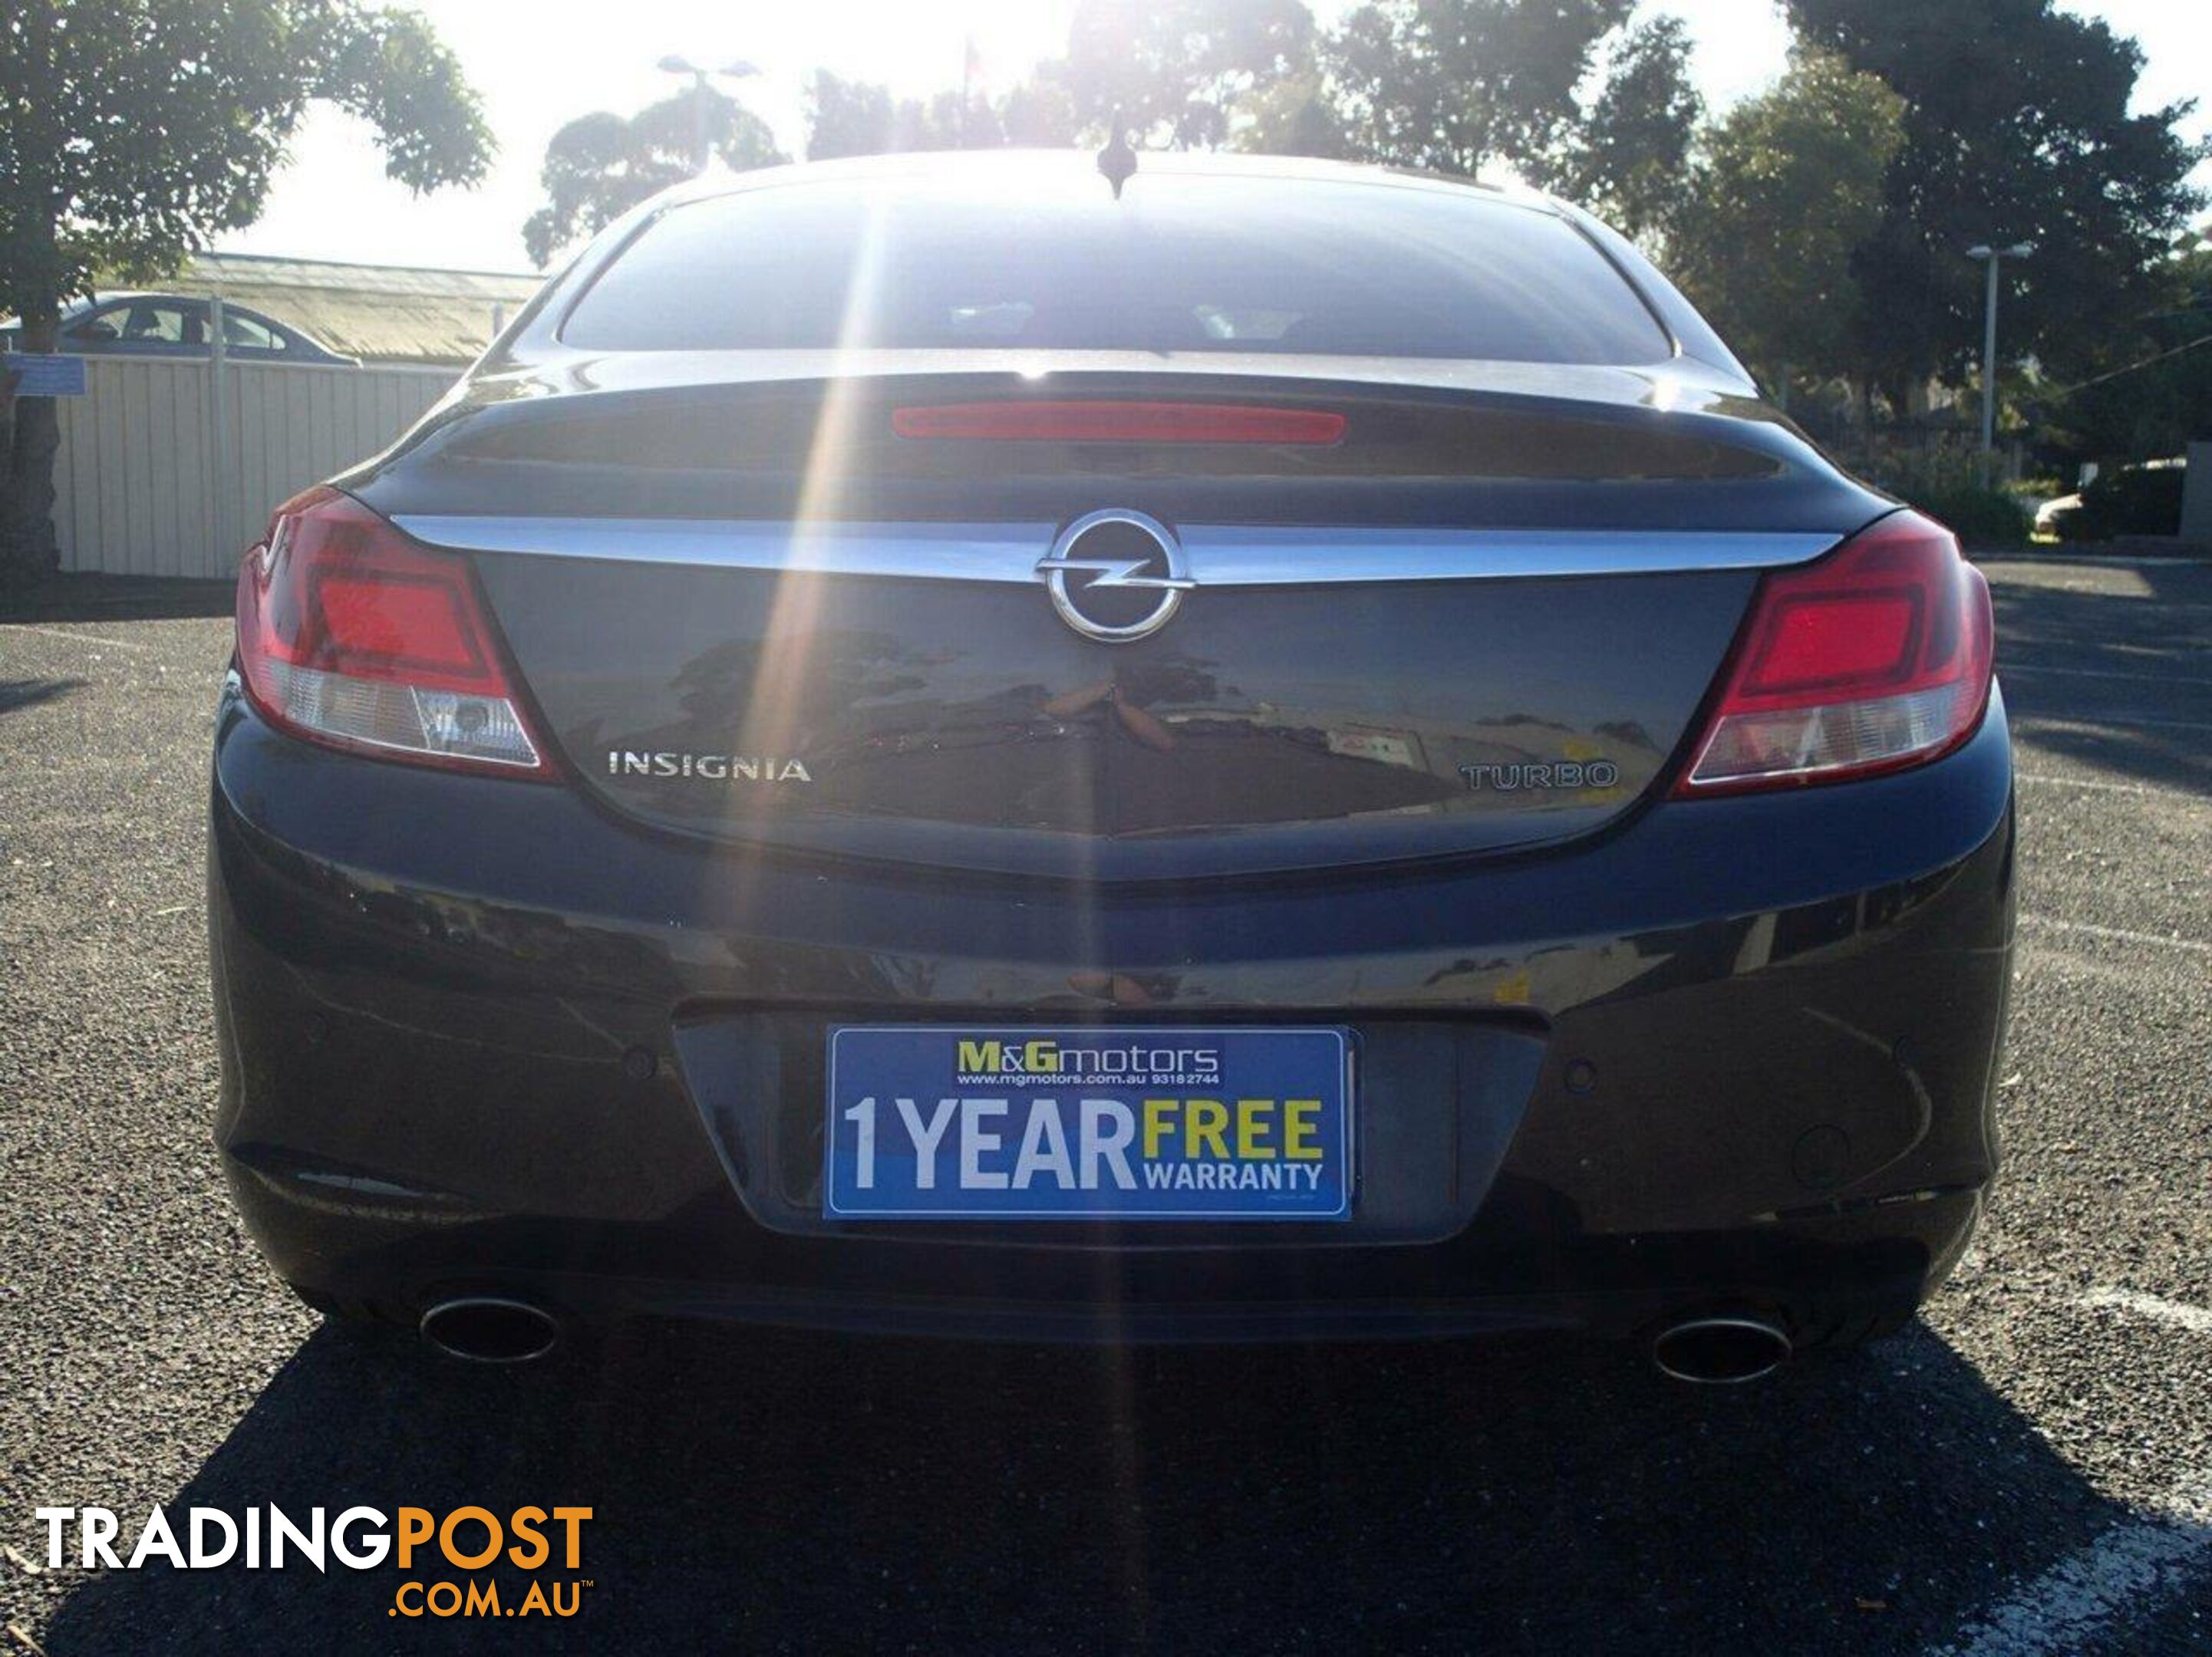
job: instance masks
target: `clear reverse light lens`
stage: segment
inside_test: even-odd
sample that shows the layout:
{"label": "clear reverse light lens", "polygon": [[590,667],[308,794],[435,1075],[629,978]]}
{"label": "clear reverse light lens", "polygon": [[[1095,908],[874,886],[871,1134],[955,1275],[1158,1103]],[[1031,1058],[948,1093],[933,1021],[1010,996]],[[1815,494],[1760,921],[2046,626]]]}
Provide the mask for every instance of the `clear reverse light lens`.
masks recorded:
{"label": "clear reverse light lens", "polygon": [[1935,747],[1950,733],[1961,694],[1960,687],[1946,687],[1861,702],[1758,713],[1729,714],[1718,720],[1693,773],[1698,784],[1714,784],[1755,776],[1781,780],[1795,776],[1877,766]]}
{"label": "clear reverse light lens", "polygon": [[1743,792],[1867,776],[1935,759],[1964,742],[1978,725],[1990,691],[1993,629],[1987,585],[1944,527],[1907,509],[1886,517],[1815,563],[1765,576],[1733,652],[1719,703],[1677,796]]}
{"label": "clear reverse light lens", "polygon": [[549,777],[552,773],[523,715],[466,562],[415,543],[362,504],[335,490],[318,488],[278,507],[268,539],[240,567],[238,598],[238,650],[241,671],[252,697],[273,723],[301,737],[395,760],[514,776]]}
{"label": "clear reverse light lens", "polygon": [[425,689],[404,684],[349,677],[273,661],[269,664],[269,679],[282,713],[297,725],[325,736],[405,753],[436,755],[532,769],[539,765],[539,756],[514,705],[505,698]]}

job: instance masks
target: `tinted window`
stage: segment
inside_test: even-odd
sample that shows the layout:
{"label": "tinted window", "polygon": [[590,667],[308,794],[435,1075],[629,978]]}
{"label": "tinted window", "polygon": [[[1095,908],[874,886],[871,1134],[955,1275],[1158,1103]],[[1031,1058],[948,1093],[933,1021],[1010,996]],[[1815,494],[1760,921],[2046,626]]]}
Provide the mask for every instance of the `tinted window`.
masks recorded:
{"label": "tinted window", "polygon": [[268,326],[258,319],[226,307],[224,313],[224,339],[227,349],[242,349],[265,351],[283,349],[283,344]]}
{"label": "tinted window", "polygon": [[124,341],[179,344],[204,338],[204,324],[182,303],[169,301],[137,301],[101,313],[101,319],[118,325]]}
{"label": "tinted window", "polygon": [[1006,189],[904,174],[766,187],[671,209],[641,233],[581,298],[561,332],[569,344],[599,349],[900,348],[1273,352],[1630,364],[1665,358],[1671,345],[1638,298],[1601,254],[1569,225],[1547,213],[1476,193],[1308,179],[1139,173],[1116,203],[1100,179],[1058,168],[1041,191],[1033,176],[1008,172]]}

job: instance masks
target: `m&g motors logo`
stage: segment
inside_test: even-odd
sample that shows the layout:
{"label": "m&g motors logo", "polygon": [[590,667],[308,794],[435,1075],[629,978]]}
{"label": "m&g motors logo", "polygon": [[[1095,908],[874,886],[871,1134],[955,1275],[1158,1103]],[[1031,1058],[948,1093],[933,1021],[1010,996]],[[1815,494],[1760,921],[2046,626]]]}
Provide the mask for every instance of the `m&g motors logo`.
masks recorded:
{"label": "m&g motors logo", "polygon": [[1176,1075],[1198,1084],[1219,1077],[1219,1049],[1206,1046],[1170,1047],[1152,1043],[1102,1040],[1097,1045],[1073,1046],[1051,1039],[1006,1040],[984,1038],[959,1040],[956,1055],[957,1078],[964,1082],[1037,1080],[1072,1083],[1126,1077]]}
{"label": "m&g motors logo", "polygon": [[[363,1572],[390,1564],[401,1573],[444,1569],[477,1573],[501,1565],[521,1571],[576,1572],[581,1563],[581,1527],[593,1516],[592,1507],[523,1505],[503,1514],[468,1504],[442,1512],[403,1505],[390,1514],[368,1506],[350,1506],[332,1515],[318,1505],[299,1519],[270,1503],[234,1515],[224,1509],[194,1506],[177,1525],[161,1505],[149,1508],[125,1557],[122,1520],[106,1508],[40,1507],[34,1514],[46,1529],[48,1569],[137,1569],[156,1558],[179,1570],[230,1569],[280,1570],[303,1564],[325,1574],[333,1567]],[[411,1576],[397,1586],[388,1617],[574,1617],[592,1581],[571,1575],[552,1580],[534,1576],[523,1589],[483,1577],[464,1581]]]}

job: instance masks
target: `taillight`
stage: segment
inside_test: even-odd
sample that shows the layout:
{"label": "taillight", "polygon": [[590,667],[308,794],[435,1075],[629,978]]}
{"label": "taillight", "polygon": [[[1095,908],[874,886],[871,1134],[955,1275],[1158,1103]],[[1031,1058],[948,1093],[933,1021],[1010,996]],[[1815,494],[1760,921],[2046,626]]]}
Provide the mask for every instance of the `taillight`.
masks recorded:
{"label": "taillight", "polygon": [[357,501],[333,489],[318,487],[278,507],[265,542],[246,555],[237,588],[238,654],[246,687],[263,713],[280,726],[304,737],[384,757],[511,776],[547,776],[550,769],[527,726],[468,568],[459,558],[422,548]]}
{"label": "taillight", "polygon": [[1318,446],[1335,443],[1346,432],[1346,416],[1329,410],[1229,404],[1099,400],[1068,401],[1019,400],[900,407],[892,411],[892,431],[902,439],[1007,441],[1063,441]]}
{"label": "taillight", "polygon": [[1987,583],[1942,525],[1905,510],[1881,520],[1814,565],[1766,575],[1731,655],[1723,695],[1675,794],[1680,797],[1784,787],[1876,774],[1931,760],[1959,745],[1979,725],[1991,686],[1993,626]]}

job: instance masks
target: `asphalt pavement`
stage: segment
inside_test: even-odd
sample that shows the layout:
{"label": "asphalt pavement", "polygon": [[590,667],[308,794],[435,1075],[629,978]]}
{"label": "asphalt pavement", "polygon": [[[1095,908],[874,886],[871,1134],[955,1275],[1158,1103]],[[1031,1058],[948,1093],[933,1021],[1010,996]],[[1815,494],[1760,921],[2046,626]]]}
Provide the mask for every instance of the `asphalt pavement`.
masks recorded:
{"label": "asphalt pavement", "polygon": [[[1918,1325],[1864,1351],[1728,1392],[1665,1385],[1623,1350],[1561,1341],[1113,1352],[641,1327],[568,1367],[487,1372],[324,1326],[274,1283],[236,1224],[208,1139],[216,1077],[202,931],[203,794],[211,707],[230,633],[220,595],[71,588],[0,635],[0,1652],[334,1651],[472,1648],[835,1651],[2212,1652],[2212,565],[1994,561],[2002,676],[2019,746],[2023,873],[2018,981],[2001,1102],[2008,1165],[1972,1253]],[[589,1504],[581,1612],[570,1622],[398,1621],[391,1573],[48,1569],[37,1506],[109,1507],[132,1535],[148,1508],[349,1505]]]}

